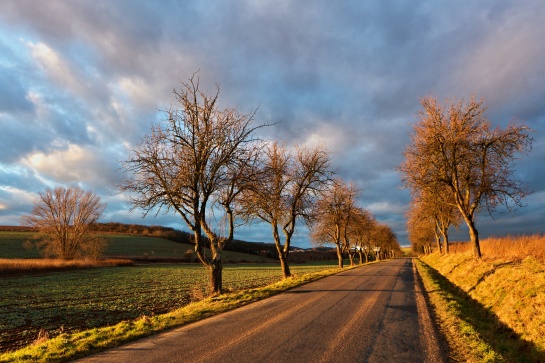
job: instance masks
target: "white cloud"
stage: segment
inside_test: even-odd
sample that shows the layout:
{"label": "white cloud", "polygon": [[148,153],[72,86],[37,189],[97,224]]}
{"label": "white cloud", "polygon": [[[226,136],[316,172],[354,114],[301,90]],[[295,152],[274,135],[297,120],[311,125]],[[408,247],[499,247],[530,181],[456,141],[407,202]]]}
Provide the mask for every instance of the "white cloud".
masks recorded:
{"label": "white cloud", "polygon": [[[18,219],[23,212],[24,211],[29,212],[36,199],[37,194],[33,192],[15,187],[3,185],[4,186],[0,186],[0,201],[1,199],[0,208],[1,224],[7,224],[9,219],[9,224],[18,224]],[[15,223],[11,222],[15,221]]]}
{"label": "white cloud", "polygon": [[35,43],[28,41],[26,44],[37,65],[45,72],[46,76],[59,86],[72,92],[77,95],[83,95],[83,81],[72,68],[72,66],[56,51],[44,43]]}
{"label": "white cloud", "polygon": [[145,80],[139,77],[122,77],[118,82],[119,88],[127,95],[129,100],[131,104],[135,105],[139,105],[140,107],[147,108],[153,107],[157,102],[156,96],[151,84],[147,84]]}
{"label": "white cloud", "polygon": [[325,146],[329,150],[332,152],[336,152],[341,150],[347,146],[344,143],[345,137],[344,133],[342,129],[339,125],[331,124],[321,123],[314,128],[311,133],[306,136],[302,135],[303,137],[302,146],[309,147]]}
{"label": "white cloud", "polygon": [[22,164],[33,170],[47,180],[51,180],[56,182],[69,184],[81,182],[86,183],[93,182],[97,177],[100,166],[100,162],[94,150],[86,149],[79,145],[71,144],[64,150],[55,150],[47,154],[43,152],[37,152],[29,155],[22,160]]}
{"label": "white cloud", "polygon": [[374,214],[394,214],[401,215],[405,213],[407,206],[402,204],[398,204],[389,202],[376,202],[368,205],[366,208]]}

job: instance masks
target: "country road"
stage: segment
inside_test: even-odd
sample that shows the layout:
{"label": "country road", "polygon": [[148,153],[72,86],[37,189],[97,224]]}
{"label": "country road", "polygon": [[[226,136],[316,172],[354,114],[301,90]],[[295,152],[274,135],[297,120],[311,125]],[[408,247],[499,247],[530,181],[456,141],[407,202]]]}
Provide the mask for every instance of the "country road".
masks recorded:
{"label": "country road", "polygon": [[328,362],[440,362],[444,361],[423,295],[411,259],[397,259],[365,266],[334,275],[230,312],[160,334],[78,361],[83,362]]}

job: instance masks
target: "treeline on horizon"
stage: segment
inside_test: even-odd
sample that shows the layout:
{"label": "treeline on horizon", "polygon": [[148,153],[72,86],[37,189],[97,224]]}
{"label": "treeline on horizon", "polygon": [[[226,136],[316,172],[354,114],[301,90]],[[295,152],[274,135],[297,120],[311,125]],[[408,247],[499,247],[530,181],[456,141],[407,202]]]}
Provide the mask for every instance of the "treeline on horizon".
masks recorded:
{"label": "treeline on horizon", "polygon": [[[128,224],[117,222],[109,222],[105,223],[93,223],[89,230],[94,233],[135,235],[161,238],[179,243],[194,244],[192,234],[188,232],[169,227],[157,225],[150,225]],[[264,256],[270,258],[278,259],[276,252],[274,243],[244,241],[235,239],[225,246],[225,251],[237,252]],[[22,226],[0,226],[0,231],[29,232],[33,232],[37,230],[32,227]],[[311,250],[318,252],[329,252],[333,250],[332,248],[320,247],[316,247]],[[298,249],[296,246],[291,249]],[[334,258],[333,252],[331,257]],[[206,237],[203,236],[206,242]]]}

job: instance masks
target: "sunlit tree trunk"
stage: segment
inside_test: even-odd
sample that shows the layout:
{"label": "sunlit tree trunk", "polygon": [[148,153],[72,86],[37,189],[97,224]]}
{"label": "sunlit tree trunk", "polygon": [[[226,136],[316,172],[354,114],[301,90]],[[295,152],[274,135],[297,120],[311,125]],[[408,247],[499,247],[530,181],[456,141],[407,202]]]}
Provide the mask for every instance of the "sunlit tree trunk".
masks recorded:
{"label": "sunlit tree trunk", "polygon": [[449,254],[450,250],[449,243],[449,238],[448,229],[446,229],[442,231],[443,239],[443,244],[444,252],[445,254]]}
{"label": "sunlit tree trunk", "polygon": [[482,256],[480,248],[480,244],[479,239],[478,232],[473,221],[466,219],[466,223],[469,229],[470,241],[472,245],[473,255],[478,258],[481,258]]}
{"label": "sunlit tree trunk", "polygon": [[280,238],[280,235],[278,229],[278,225],[274,220],[271,224],[273,231],[273,236],[281,267],[282,275],[284,279],[290,277],[291,277],[291,273],[288,260],[289,254],[289,242],[287,239],[283,248]]}
{"label": "sunlit tree trunk", "polygon": [[336,244],[336,250],[338,261],[338,267],[340,268],[344,268],[343,254],[341,245],[340,244]]}

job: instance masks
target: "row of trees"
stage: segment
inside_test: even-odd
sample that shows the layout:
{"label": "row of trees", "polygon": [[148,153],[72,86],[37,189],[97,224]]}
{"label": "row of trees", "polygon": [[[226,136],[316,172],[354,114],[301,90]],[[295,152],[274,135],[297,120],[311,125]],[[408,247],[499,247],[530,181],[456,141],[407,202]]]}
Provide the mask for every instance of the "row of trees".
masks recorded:
{"label": "row of trees", "polygon": [[[195,75],[179,90],[174,90],[176,104],[166,111],[166,120],[152,126],[151,130],[134,149],[130,150],[122,165],[127,177],[118,188],[129,196],[133,209],[143,209],[144,215],[173,212],[177,213],[192,232],[196,256],[209,271],[211,292],[217,293],[222,291],[222,265],[221,252],[233,239],[235,227],[239,224],[257,220],[269,224],[284,278],[291,276],[288,260],[292,238],[299,222],[305,222],[315,231],[311,237],[318,243],[336,243],[339,265],[343,267],[343,254],[348,253],[352,265],[356,252],[367,261],[373,249],[379,257],[391,256],[400,249],[395,235],[388,227],[377,222],[368,211],[356,205],[357,190],[339,179],[333,179],[330,154],[321,146],[288,148],[277,142],[266,142],[255,137],[256,130],[269,125],[253,126],[255,111],[245,114],[234,108],[219,108],[219,86],[213,94],[202,93]],[[58,257],[69,259],[77,257],[77,248],[85,245],[83,235],[90,224],[95,222],[105,208],[97,195],[75,187],[67,188],[60,187],[40,194],[40,199],[30,216],[25,217],[24,223],[41,229],[49,238],[42,238],[45,244],[56,247]]]}
{"label": "row of trees", "polygon": [[311,238],[316,244],[335,243],[339,267],[343,267],[344,254],[348,254],[350,264],[354,266],[354,258],[358,253],[360,263],[368,262],[370,255],[374,254],[377,259],[381,257],[391,257],[401,252],[396,236],[388,225],[379,223],[370,212],[356,204],[359,191],[353,184],[348,184],[340,179],[335,179],[329,188],[322,193],[314,205],[311,216]]}
{"label": "row of trees", "polygon": [[530,152],[533,140],[529,135],[530,129],[521,122],[511,121],[506,128],[494,128],[484,114],[486,109],[482,100],[478,101],[473,96],[467,103],[462,100],[447,99],[444,105],[438,103],[435,98],[429,97],[421,100],[422,109],[418,114],[418,122],[414,125],[411,143],[404,152],[405,160],[399,169],[403,176],[404,185],[411,191],[412,200],[407,216],[409,237],[414,249],[420,252],[430,252],[433,241],[437,244],[437,249],[445,253],[449,252],[448,231],[450,226],[458,226],[463,221],[467,224],[475,258],[480,258],[481,254],[476,219],[477,214],[483,210],[492,213],[498,206],[505,205],[509,211],[515,206],[521,206],[521,199],[529,193],[523,187],[521,182],[514,178],[514,162],[518,153]]}
{"label": "row of trees", "polygon": [[[193,234],[196,254],[203,265],[209,270],[211,292],[216,293],[222,291],[222,268],[221,253],[227,243],[233,240],[234,230],[238,221],[245,223],[256,219],[269,224],[280,262],[284,279],[291,276],[288,259],[292,238],[300,221],[310,222],[318,220],[314,206],[339,183],[332,183],[331,155],[321,146],[288,148],[277,142],[265,142],[255,136],[255,130],[269,125],[252,126],[255,111],[247,114],[240,113],[236,108],[221,109],[218,103],[219,86],[212,95],[200,91],[198,79],[194,76],[178,90],[174,90],[176,105],[167,110],[165,122],[153,126],[150,132],[122,163],[128,177],[119,189],[129,193],[133,207],[144,210],[144,214],[174,211],[179,214]],[[205,249],[205,236],[209,245],[209,249]]]}

